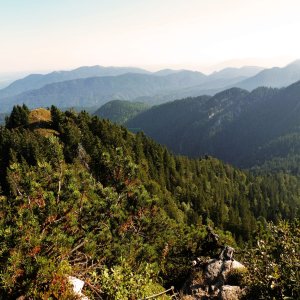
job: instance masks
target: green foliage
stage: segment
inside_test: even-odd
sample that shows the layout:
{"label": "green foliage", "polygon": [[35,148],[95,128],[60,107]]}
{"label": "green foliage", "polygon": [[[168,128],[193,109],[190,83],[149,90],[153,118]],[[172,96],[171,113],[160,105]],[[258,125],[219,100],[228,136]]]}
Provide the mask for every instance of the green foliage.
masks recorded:
{"label": "green foliage", "polygon": [[[297,217],[299,212],[298,178],[284,174],[254,177],[210,157],[191,159],[174,155],[140,133],[135,135],[123,128],[96,117],[90,117],[87,113],[61,112],[52,106],[52,128],[56,135],[41,135],[30,127],[22,126],[12,129],[0,127],[0,241],[1,245],[0,296],[5,299],[14,299],[22,295],[37,299],[73,299],[67,280],[68,275],[77,277],[87,282],[85,293],[92,299],[98,299],[102,294],[111,299],[115,297],[132,299],[157,292],[156,288],[162,285],[167,288],[173,285],[180,286],[190,271],[190,261],[198,256],[211,254],[205,253],[206,224],[215,227],[223,243],[234,245],[233,235],[241,243],[252,238],[252,233],[257,227],[256,219],[277,221],[282,217],[287,219]],[[112,292],[117,283],[119,288],[117,296]]]}
{"label": "green foliage", "polygon": [[130,119],[134,117],[143,111],[147,110],[149,107],[146,103],[138,102],[132,102],[123,100],[115,100],[108,102],[99,108],[99,109],[93,114],[102,118],[108,119],[119,124],[123,124]]}
{"label": "green foliage", "polygon": [[247,284],[246,279],[246,278],[248,271],[249,270],[245,269],[240,268],[242,269],[237,269],[231,270],[227,277],[226,284],[236,286],[244,286]]}
{"label": "green foliage", "polygon": [[9,117],[6,117],[6,127],[9,129],[15,128],[21,126],[27,126],[29,123],[29,110],[25,104],[22,105],[24,106],[20,106],[18,105],[13,107],[12,111]]}
{"label": "green foliage", "polygon": [[120,265],[117,265],[111,268],[110,269],[106,267],[102,272],[99,279],[103,294],[104,298],[110,300],[115,300],[122,299],[127,300],[132,299],[142,299],[149,295],[155,294],[155,287],[152,281],[153,273],[154,273],[149,264],[146,264],[139,266],[139,270],[132,270],[129,264],[125,261],[121,260]]}
{"label": "green foliage", "polygon": [[294,222],[290,223],[282,221],[276,226],[270,223],[265,230],[263,227],[257,236],[257,247],[247,252],[244,260],[247,264],[248,271],[245,281],[249,288],[248,299],[300,299],[300,227],[299,220],[295,220]]}

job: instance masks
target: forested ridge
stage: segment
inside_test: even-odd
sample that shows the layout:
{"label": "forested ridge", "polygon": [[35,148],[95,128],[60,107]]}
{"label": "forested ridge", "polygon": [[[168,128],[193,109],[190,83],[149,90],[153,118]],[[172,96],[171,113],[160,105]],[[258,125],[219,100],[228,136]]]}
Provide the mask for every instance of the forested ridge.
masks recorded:
{"label": "forested ridge", "polygon": [[267,175],[254,175],[237,169],[214,158],[207,156],[195,159],[174,155],[142,133],[134,134],[122,127],[83,112],[77,113],[70,111],[62,112],[52,105],[51,111],[40,109],[31,112],[24,106],[15,106],[10,116],[6,120],[6,125],[0,128],[0,182],[1,188],[0,229],[1,249],[0,294],[3,299],[13,299],[22,295],[36,299],[72,299],[66,280],[66,274],[79,277],[89,284],[85,293],[91,298],[116,299],[137,299],[158,291],[173,284],[178,288],[189,271],[191,259],[204,254],[202,247],[207,232],[206,225],[213,226],[225,244],[237,245],[255,245],[255,232],[263,230],[268,222],[281,223],[280,219],[291,220],[299,218],[300,194],[300,182],[297,176],[281,172]]}
{"label": "forested ridge", "polygon": [[127,128],[140,128],[144,133],[176,153],[196,157],[207,154],[211,155],[240,168],[259,168],[268,172],[280,171],[297,175],[297,164],[299,153],[299,105],[300,81],[287,87],[279,89],[261,87],[250,92],[236,88],[223,91],[212,97],[204,96],[179,100],[153,107],[146,111],[127,121]]}

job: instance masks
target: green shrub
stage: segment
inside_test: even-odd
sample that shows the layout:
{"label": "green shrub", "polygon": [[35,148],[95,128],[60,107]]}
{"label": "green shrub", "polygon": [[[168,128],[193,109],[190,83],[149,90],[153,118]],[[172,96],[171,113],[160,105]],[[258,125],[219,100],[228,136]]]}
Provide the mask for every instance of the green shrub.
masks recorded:
{"label": "green shrub", "polygon": [[156,293],[161,290],[158,285],[153,282],[152,279],[154,273],[153,269],[150,264],[144,264],[140,266],[138,270],[133,270],[127,262],[123,258],[120,264],[115,266],[111,268],[105,267],[100,276],[99,281],[104,298],[110,300],[116,300],[120,299],[127,300],[142,299],[148,296]]}
{"label": "green shrub", "polygon": [[247,252],[244,260],[249,270],[246,278],[249,289],[247,299],[300,299],[300,228],[299,219],[291,223],[281,221],[277,226],[273,224],[268,224],[267,228],[261,230],[257,237],[257,247]]}

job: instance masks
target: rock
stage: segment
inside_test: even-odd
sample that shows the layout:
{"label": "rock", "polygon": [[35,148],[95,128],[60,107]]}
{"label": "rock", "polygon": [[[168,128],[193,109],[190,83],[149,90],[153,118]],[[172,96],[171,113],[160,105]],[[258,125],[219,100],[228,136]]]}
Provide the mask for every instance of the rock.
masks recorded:
{"label": "rock", "polygon": [[77,299],[84,300],[88,300],[90,299],[83,294],[82,295],[82,290],[84,286],[84,281],[81,280],[77,278],[72,276],[68,276],[68,280],[71,285],[73,286],[73,290],[74,294],[79,298]]}
{"label": "rock", "polygon": [[246,270],[246,267],[242,264],[239,262],[235,260],[232,261],[231,269],[234,270]]}
{"label": "rock", "polygon": [[233,260],[222,260],[212,259],[207,262],[207,264],[204,273],[205,279],[205,283],[208,285],[217,285],[219,286],[225,283],[230,273],[234,270],[244,270],[246,269],[244,265],[237,261]]}
{"label": "rock", "polygon": [[222,260],[212,259],[207,262],[207,264],[204,274],[206,284],[211,285],[215,284],[219,279],[221,272],[222,272],[223,262]]}
{"label": "rock", "polygon": [[225,285],[220,288],[219,296],[218,294],[218,296],[220,300],[240,300],[243,294],[243,289],[240,288],[242,287],[237,286]]}
{"label": "rock", "polygon": [[231,260],[233,256],[234,250],[232,247],[227,246],[226,245],[221,253],[219,258],[223,260]]}
{"label": "rock", "polygon": [[183,292],[186,296],[182,299],[195,299],[206,300],[210,299],[223,300],[237,300],[242,298],[244,289],[242,287],[235,285],[240,282],[240,277],[236,275],[236,271],[241,271],[241,273],[246,269],[244,265],[232,258],[234,252],[233,248],[226,246],[223,250],[218,259],[210,259],[205,261],[198,258],[193,262],[195,268],[190,277],[183,286]]}

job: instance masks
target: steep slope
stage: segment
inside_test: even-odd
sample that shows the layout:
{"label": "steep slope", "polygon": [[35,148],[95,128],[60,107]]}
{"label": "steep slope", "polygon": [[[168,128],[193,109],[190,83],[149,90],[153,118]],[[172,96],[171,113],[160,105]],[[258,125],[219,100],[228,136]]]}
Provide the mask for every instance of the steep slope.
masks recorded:
{"label": "steep slope", "polygon": [[139,128],[160,143],[165,145],[174,152],[192,156],[203,155],[212,151],[211,146],[209,142],[216,133],[224,128],[228,122],[231,122],[247,103],[246,98],[249,92],[235,88],[216,94],[214,97],[204,96],[179,100],[154,107],[130,120],[126,124],[128,128]]}
{"label": "steep slope", "polygon": [[[219,250],[212,249],[212,225],[218,234],[218,245],[227,244],[234,246],[235,242],[228,230],[243,244],[243,240],[255,241],[253,233],[256,228],[261,232],[265,220],[292,219],[299,217],[299,178],[290,175],[278,174],[267,176],[252,176],[210,157],[195,160],[173,155],[163,147],[141,134],[132,134],[122,127],[83,112],[77,114],[69,111],[63,112],[52,106],[50,110],[40,109],[29,111],[25,105],[14,108],[9,118],[12,122],[10,128],[0,127],[0,211],[1,253],[0,298],[7,299],[27,298],[36,299],[45,298],[74,299],[68,283],[69,276],[80,278],[87,284],[84,293],[91,299],[134,299],[157,293],[172,285],[180,287],[189,273],[191,259],[201,256],[209,256]],[[51,129],[54,133],[50,135],[35,130],[34,124],[41,129]],[[288,246],[284,231],[276,230]]]}
{"label": "steep slope", "polygon": [[150,109],[138,115],[134,118],[128,121],[125,125],[129,128],[138,128],[157,141],[165,145],[177,153],[186,153],[186,145],[183,146],[182,139],[183,141],[185,135],[189,132],[193,123],[199,121],[205,124],[208,114],[203,108],[204,104],[207,103],[210,98],[209,96],[201,96],[196,98],[188,98],[183,100],[179,100],[153,107]]}
{"label": "steep slope", "polygon": [[[240,230],[249,237],[250,227],[255,225],[247,222],[254,221],[254,217],[263,216],[269,219],[275,218],[273,209],[280,204],[275,201],[269,208],[269,203],[263,204],[264,200],[259,188],[249,194],[250,185],[263,185],[266,190],[277,188],[277,177],[260,177],[256,178],[210,157],[195,160],[173,155],[166,149],[148,138],[142,134],[132,134],[124,128],[113,124],[108,121],[89,116],[86,112],[75,114],[68,111],[64,113],[53,107],[49,110],[39,109],[30,112],[24,106],[18,109],[14,109],[9,119],[13,120],[9,129],[0,127],[0,166],[2,174],[10,175],[9,165],[13,162],[21,162],[25,160],[31,166],[38,166],[45,158],[55,164],[61,163],[54,155],[63,155],[63,160],[70,164],[79,163],[93,174],[94,178],[104,186],[114,186],[116,191],[126,190],[138,183],[143,184],[148,192],[159,199],[159,203],[169,209],[167,213],[176,218],[190,222],[209,217],[217,225],[231,230],[238,235]],[[5,193],[14,183],[5,176],[1,176],[0,181],[1,188]],[[55,138],[36,131],[35,128],[55,130]],[[290,211],[283,207],[278,209],[288,217],[293,216],[296,212]],[[198,103],[193,103],[194,107],[201,105],[207,106],[207,99],[198,99]],[[235,96],[238,92],[234,90],[227,95],[217,95],[226,102],[230,93]],[[189,220],[180,211],[184,207],[189,211]],[[265,182],[271,181],[275,184],[270,187],[264,186]],[[259,204],[253,201],[255,197],[263,202]],[[280,201],[285,201],[290,196],[286,194]],[[294,185],[289,192],[298,193],[298,189],[294,190]],[[24,113],[28,114],[29,122],[25,120]],[[238,219],[237,214],[243,219],[242,225]],[[62,150],[54,148],[61,143]],[[261,205],[267,205],[264,210],[260,210]],[[55,147],[49,147],[49,143],[55,143]],[[295,197],[293,205],[298,205]],[[237,206],[237,201],[245,206]],[[230,210],[235,213],[229,215]],[[15,152],[11,152],[12,146]],[[185,205],[190,206],[189,210]]]}
{"label": "steep slope", "polygon": [[[300,81],[284,89],[258,88],[251,92],[234,88],[217,94],[201,102],[198,98],[194,98],[176,101],[152,108],[127,122],[127,127],[141,128],[145,133],[161,143],[166,145],[175,152],[192,156],[197,156],[207,154],[213,155],[221,159],[242,167],[250,167],[257,164],[263,164],[267,159],[262,150],[268,147],[269,159],[276,157],[286,157],[291,154],[296,155],[295,150],[297,139],[293,143],[291,139],[300,133],[300,122],[299,118],[300,110]],[[281,141],[286,135],[290,141],[280,155],[277,140]],[[197,108],[193,107],[197,102]]]}
{"label": "steep slope", "polygon": [[114,100],[108,102],[95,111],[94,114],[95,115],[102,118],[108,119],[113,122],[115,122],[121,124],[125,123],[128,120],[134,117],[140,113],[150,108],[151,107],[146,104],[141,102],[132,102],[123,100]]}
{"label": "steep slope", "polygon": [[[256,163],[252,160],[248,156],[256,157],[257,163],[262,162],[259,155],[259,149],[269,143],[273,140],[285,135],[297,132],[299,133],[300,123],[299,116],[300,110],[300,81],[286,88],[279,90],[269,90],[268,94],[263,96],[262,100],[254,104],[229,126],[215,139],[215,143],[220,147],[226,140],[226,149],[223,150],[228,160],[242,166],[249,167]],[[285,146],[289,149],[289,144]]]}

